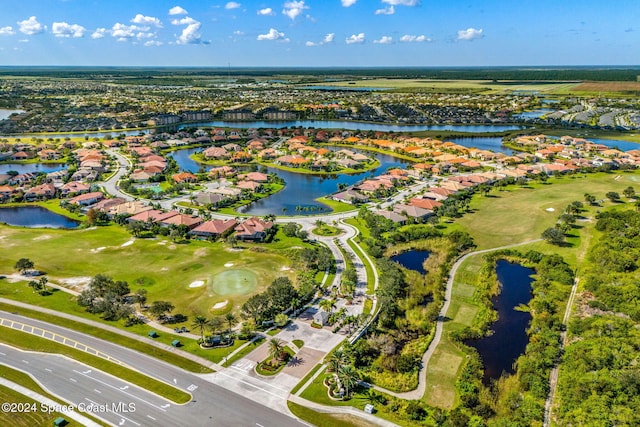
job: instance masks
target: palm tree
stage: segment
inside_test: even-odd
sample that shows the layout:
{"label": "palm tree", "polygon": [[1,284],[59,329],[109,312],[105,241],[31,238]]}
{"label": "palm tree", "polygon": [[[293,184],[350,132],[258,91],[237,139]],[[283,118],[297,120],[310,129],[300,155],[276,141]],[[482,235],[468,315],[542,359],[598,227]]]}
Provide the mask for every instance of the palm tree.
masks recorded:
{"label": "palm tree", "polygon": [[337,374],[340,381],[345,389],[345,398],[349,398],[350,394],[353,390],[359,383],[360,379],[358,374],[355,368],[351,365],[347,365],[341,367]]}
{"label": "palm tree", "polygon": [[224,320],[219,316],[215,316],[208,321],[208,325],[214,335],[218,335],[218,332],[222,329],[224,322]]}
{"label": "palm tree", "polygon": [[230,335],[233,326],[238,322],[238,320],[236,316],[232,313],[230,312],[225,315],[225,320],[227,321],[228,327],[228,332]]}
{"label": "palm tree", "polygon": [[328,364],[328,370],[331,372],[338,372],[342,367],[348,363],[349,359],[346,353],[342,350],[338,349],[331,355],[327,362]]}
{"label": "palm tree", "polygon": [[209,321],[206,317],[199,315],[194,318],[193,324],[192,322],[192,327],[200,329],[202,342],[203,340],[204,342],[204,334],[205,328],[209,325]]}
{"label": "palm tree", "polygon": [[284,342],[279,339],[274,337],[270,340],[268,344],[269,346],[269,351],[270,357],[274,360],[280,360],[280,355],[284,349]]}
{"label": "palm tree", "polygon": [[324,310],[330,313],[331,315],[332,309],[336,307],[335,302],[335,300],[331,299],[324,299],[319,302],[319,307]]}

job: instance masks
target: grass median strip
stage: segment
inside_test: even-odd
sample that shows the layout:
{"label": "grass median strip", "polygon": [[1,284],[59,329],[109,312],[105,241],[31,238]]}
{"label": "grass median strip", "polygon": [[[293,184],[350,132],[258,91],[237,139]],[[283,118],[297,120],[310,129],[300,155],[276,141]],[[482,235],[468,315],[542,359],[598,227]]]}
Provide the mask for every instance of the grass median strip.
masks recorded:
{"label": "grass median strip", "polygon": [[5,327],[1,327],[2,337],[0,340],[5,343],[24,350],[65,355],[75,360],[86,364],[120,378],[122,378],[138,386],[181,405],[191,400],[191,395],[170,385],[130,369],[105,360],[98,357],[56,342],[34,336],[33,335]]}
{"label": "grass median strip", "polygon": [[[15,415],[19,415],[18,420],[10,414],[0,413],[0,421],[2,425],[21,426],[50,425],[53,419],[65,415],[54,412],[49,414],[39,411],[28,413],[23,412]],[[5,379],[21,385],[62,405],[67,405],[68,403],[52,395],[46,391],[29,375],[23,372],[2,364],[2,377]],[[4,387],[0,387],[0,400],[3,402],[14,402],[29,403],[32,408],[34,403],[36,404],[35,408],[40,408],[40,404],[21,394],[11,389]],[[93,417],[87,413],[83,413],[82,415],[101,425],[107,425],[101,421]],[[68,426],[74,426],[79,424],[71,420]]]}
{"label": "grass median strip", "polygon": [[370,423],[358,417],[351,415],[333,414],[321,413],[289,401],[287,404],[292,413],[301,419],[316,426],[329,427],[373,427],[375,424]]}
{"label": "grass median strip", "polygon": [[214,371],[198,363],[185,358],[179,355],[116,333],[75,321],[25,308],[17,307],[10,304],[0,303],[0,309],[9,312],[21,315],[71,329],[80,332],[141,352],[191,372],[200,373],[210,373]]}

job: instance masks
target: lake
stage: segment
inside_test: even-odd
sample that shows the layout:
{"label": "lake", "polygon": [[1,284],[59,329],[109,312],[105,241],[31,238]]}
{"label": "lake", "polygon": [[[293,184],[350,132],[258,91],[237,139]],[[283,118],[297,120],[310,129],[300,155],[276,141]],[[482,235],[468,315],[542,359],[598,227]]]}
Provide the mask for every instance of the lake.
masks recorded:
{"label": "lake", "polygon": [[[409,162],[387,155],[375,153],[366,153],[370,156],[375,156],[380,162],[380,166],[375,169],[357,174],[341,175],[314,175],[291,172],[267,167],[267,173],[274,173],[284,179],[286,184],[285,188],[276,194],[260,200],[243,209],[242,212],[261,216],[269,214],[281,215],[316,214],[320,212],[331,212],[330,208],[314,200],[338,191],[338,184],[352,185],[364,179],[381,174],[389,168],[403,168]],[[202,165],[188,157],[194,153],[202,150],[200,147],[175,151],[170,154],[176,161],[181,170],[197,172]],[[305,211],[298,208],[310,208]],[[204,165],[208,170],[212,167]]]}
{"label": "lake", "polygon": [[9,118],[12,114],[17,113],[21,113],[25,111],[19,110],[12,110],[0,109],[0,120],[3,120]]}
{"label": "lake", "polygon": [[20,174],[38,172],[49,173],[58,171],[66,168],[67,166],[64,164],[48,164],[30,163],[26,164],[16,163],[0,163],[0,173],[6,173],[9,171],[15,171]]}
{"label": "lake", "polygon": [[412,250],[405,252],[401,253],[390,258],[392,261],[396,262],[405,268],[419,272],[421,274],[425,274],[426,272],[423,266],[424,261],[429,257],[431,251],[421,250]]}
{"label": "lake", "polygon": [[0,208],[0,223],[5,223],[11,225],[32,228],[61,228],[70,229],[78,227],[79,223],[64,216],[55,213],[39,206],[22,206],[18,207]]}
{"label": "lake", "polygon": [[371,131],[396,132],[411,132],[431,130],[438,131],[450,131],[474,133],[491,132],[498,132],[510,130],[519,130],[525,127],[518,125],[406,125],[389,124],[346,121],[308,120],[286,121],[252,121],[242,122],[218,120],[207,122],[181,124],[179,128],[202,127],[223,127],[243,129],[252,128],[269,128],[274,129],[295,127],[325,129],[337,129]]}
{"label": "lake", "polygon": [[491,325],[492,335],[476,340],[469,340],[464,343],[470,346],[476,348],[483,362],[485,383],[499,378],[503,372],[514,373],[513,365],[517,358],[524,353],[528,340],[527,329],[531,319],[531,313],[514,310],[521,304],[528,304],[532,296],[532,276],[536,272],[519,264],[513,264],[503,260],[499,260],[496,265],[496,271],[501,290],[500,294],[491,299],[498,314],[498,320]]}

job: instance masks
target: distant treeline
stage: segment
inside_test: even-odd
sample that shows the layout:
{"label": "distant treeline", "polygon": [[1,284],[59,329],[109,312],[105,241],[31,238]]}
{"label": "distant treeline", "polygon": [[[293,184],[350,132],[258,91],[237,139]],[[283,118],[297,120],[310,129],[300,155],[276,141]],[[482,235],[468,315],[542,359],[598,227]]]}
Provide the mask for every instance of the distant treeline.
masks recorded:
{"label": "distant treeline", "polygon": [[239,67],[68,67],[0,67],[0,75],[69,78],[150,78],[184,76],[195,77],[271,77],[288,80],[299,76],[338,79],[369,77],[411,79],[494,80],[498,81],[513,80],[533,82],[540,81],[637,81],[640,74],[640,66],[611,67],[599,66],[586,66],[582,67],[491,67],[419,67],[325,68],[301,67],[297,68]]}

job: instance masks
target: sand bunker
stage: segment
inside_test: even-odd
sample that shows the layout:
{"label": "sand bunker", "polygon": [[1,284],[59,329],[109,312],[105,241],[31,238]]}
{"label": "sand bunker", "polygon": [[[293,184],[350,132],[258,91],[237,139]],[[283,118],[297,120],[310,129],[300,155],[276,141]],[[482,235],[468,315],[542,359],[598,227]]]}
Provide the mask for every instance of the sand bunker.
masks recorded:
{"label": "sand bunker", "polygon": [[132,245],[134,242],[133,238],[132,240],[130,240],[122,244],[121,247],[126,247]]}
{"label": "sand bunker", "polygon": [[232,267],[234,264],[230,262],[226,263],[225,262],[224,267]]}
{"label": "sand bunker", "polygon": [[75,277],[60,279],[57,280],[58,283],[71,287],[85,286],[93,279],[90,277],[85,277],[79,276],[81,277]]}
{"label": "sand bunker", "polygon": [[[52,237],[49,235],[44,235],[40,236],[33,238],[34,241],[45,240],[49,239]],[[0,237],[0,238],[4,238],[4,236]]]}
{"label": "sand bunker", "polygon": [[226,306],[228,302],[226,299],[225,301],[219,302],[213,305],[212,308],[213,310],[220,309]]}
{"label": "sand bunker", "polygon": [[547,212],[553,212],[556,210],[553,208],[549,208],[545,209]]}
{"label": "sand bunker", "polygon": [[189,285],[189,288],[197,288],[203,286],[205,282],[202,280],[197,280],[193,282]]}

